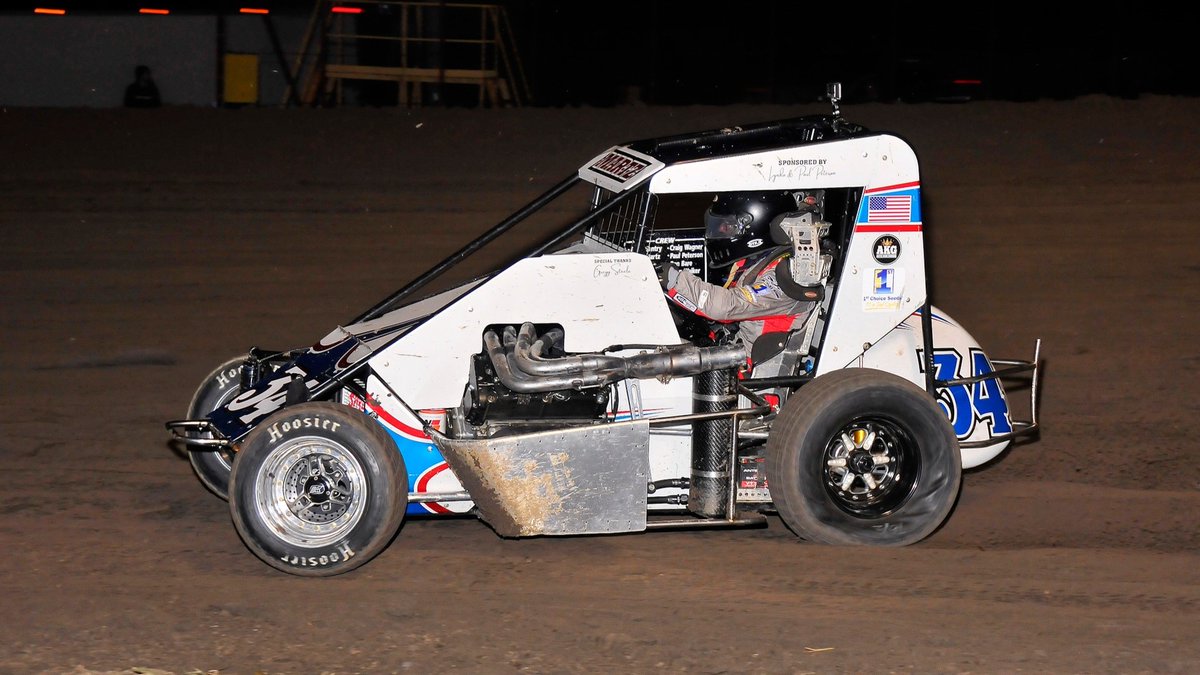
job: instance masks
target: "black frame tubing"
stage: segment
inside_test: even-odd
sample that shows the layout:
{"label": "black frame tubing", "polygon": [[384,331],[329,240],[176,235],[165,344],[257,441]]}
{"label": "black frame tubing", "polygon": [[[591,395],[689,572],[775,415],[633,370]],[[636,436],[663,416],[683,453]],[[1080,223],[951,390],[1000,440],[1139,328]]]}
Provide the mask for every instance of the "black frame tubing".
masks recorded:
{"label": "black frame tubing", "polygon": [[813,380],[812,375],[801,375],[799,376],[782,376],[743,380],[740,384],[747,389],[753,391],[776,388],[789,388],[794,389]]}
{"label": "black frame tubing", "polygon": [[926,391],[936,398],[936,382],[934,374],[934,353],[932,319],[932,303],[927,299],[922,308],[921,326],[924,345],[923,359],[925,363],[925,371]]}
{"label": "black frame tubing", "polygon": [[1020,364],[994,370],[990,372],[970,377],[945,380],[937,380],[935,383],[938,388],[962,385],[967,385],[991,379],[1001,379],[1010,377],[1035,370],[1036,365],[1032,363],[1022,363]]}
{"label": "black frame tubing", "polygon": [[581,180],[575,173],[563,180],[480,236],[449,256],[396,292],[371,308],[350,323],[357,323],[379,317],[389,311],[400,301],[406,298],[525,219],[534,212],[572,187]]}

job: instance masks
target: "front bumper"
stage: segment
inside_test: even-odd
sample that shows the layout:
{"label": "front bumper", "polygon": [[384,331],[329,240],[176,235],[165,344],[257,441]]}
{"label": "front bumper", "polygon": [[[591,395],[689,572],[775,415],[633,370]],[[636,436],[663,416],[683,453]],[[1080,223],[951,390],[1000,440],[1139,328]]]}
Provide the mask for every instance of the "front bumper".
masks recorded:
{"label": "front bumper", "polygon": [[[192,419],[188,420],[175,420],[166,422],[165,426],[171,434],[172,440],[185,444],[189,451],[209,451],[225,449],[230,447],[230,442],[219,433],[208,419]],[[208,434],[207,438],[199,434]]]}
{"label": "front bumper", "polygon": [[1030,415],[1028,420],[1010,420],[1013,429],[1010,433],[994,435],[984,440],[960,442],[960,447],[967,448],[986,447],[1037,433],[1040,427],[1037,414],[1040,377],[1040,354],[1041,340],[1037,339],[1032,361],[1008,359],[991,359],[990,363],[997,367],[991,372],[971,377],[946,380],[933,380],[936,389],[962,385],[970,385],[987,380],[1028,382],[1030,397],[1029,411]]}

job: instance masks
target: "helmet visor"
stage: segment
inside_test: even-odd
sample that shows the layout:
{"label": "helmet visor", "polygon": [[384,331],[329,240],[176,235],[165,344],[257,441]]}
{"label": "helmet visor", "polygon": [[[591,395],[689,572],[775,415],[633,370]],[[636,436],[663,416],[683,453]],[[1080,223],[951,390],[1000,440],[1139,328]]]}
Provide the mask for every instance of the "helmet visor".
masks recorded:
{"label": "helmet visor", "polygon": [[705,212],[705,227],[707,239],[732,239],[736,238],[744,233],[752,218],[749,214],[716,214],[710,209]]}

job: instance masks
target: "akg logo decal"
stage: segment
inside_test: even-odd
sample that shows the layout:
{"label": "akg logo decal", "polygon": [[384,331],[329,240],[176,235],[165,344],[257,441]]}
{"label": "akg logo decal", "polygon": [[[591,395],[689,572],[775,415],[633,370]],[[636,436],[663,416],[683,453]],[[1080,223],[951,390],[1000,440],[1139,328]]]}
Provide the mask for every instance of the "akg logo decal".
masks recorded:
{"label": "akg logo decal", "polygon": [[894,262],[900,257],[901,251],[900,245],[896,237],[891,235],[888,235],[877,238],[873,245],[872,254],[875,260],[881,264],[889,264]]}

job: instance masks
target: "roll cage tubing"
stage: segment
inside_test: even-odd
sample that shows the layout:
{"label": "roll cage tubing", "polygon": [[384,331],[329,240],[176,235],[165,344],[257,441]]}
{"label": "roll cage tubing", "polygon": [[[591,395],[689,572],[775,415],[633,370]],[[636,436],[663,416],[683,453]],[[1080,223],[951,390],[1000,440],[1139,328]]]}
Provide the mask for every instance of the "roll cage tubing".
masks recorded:
{"label": "roll cage tubing", "polygon": [[[449,270],[525,219],[530,215],[577,184],[581,180],[577,174],[572,174],[474,240],[470,242],[394,293],[353,320],[352,324],[374,319],[394,309],[399,303]],[[576,227],[570,228],[573,233],[580,224],[576,222]],[[582,219],[586,222],[595,212]]]}

